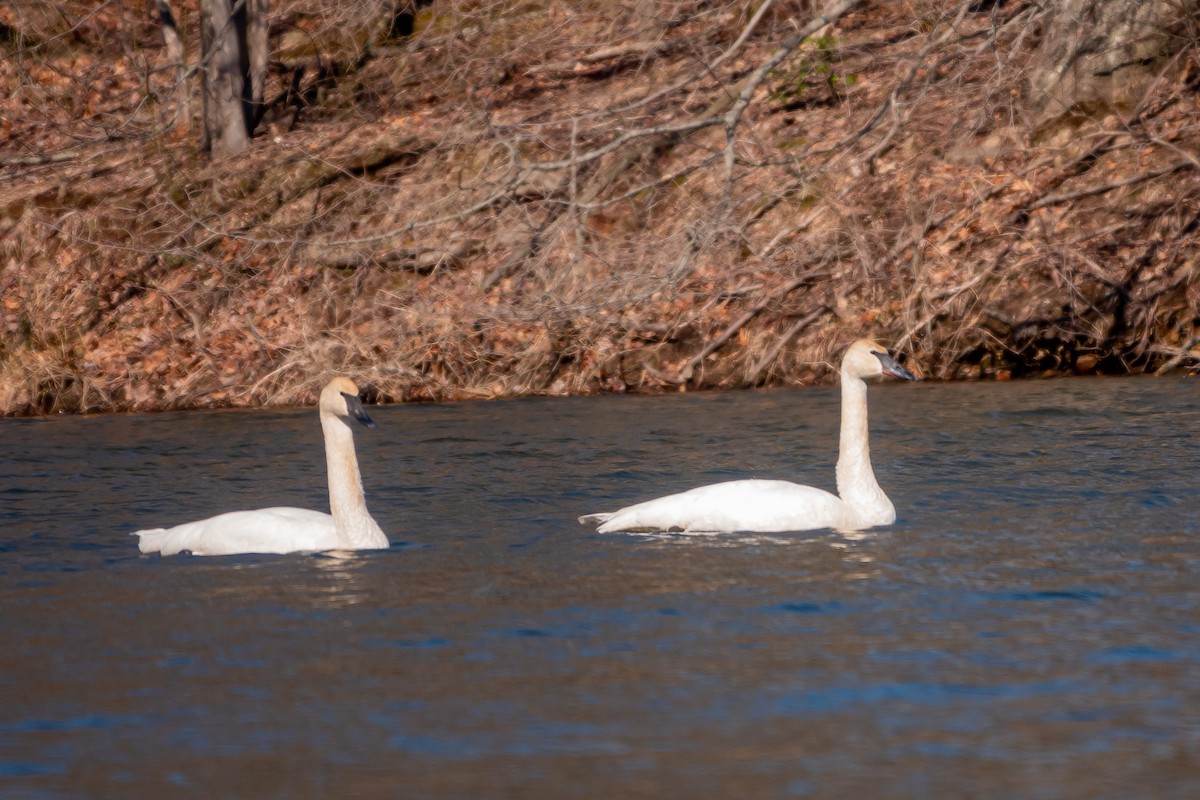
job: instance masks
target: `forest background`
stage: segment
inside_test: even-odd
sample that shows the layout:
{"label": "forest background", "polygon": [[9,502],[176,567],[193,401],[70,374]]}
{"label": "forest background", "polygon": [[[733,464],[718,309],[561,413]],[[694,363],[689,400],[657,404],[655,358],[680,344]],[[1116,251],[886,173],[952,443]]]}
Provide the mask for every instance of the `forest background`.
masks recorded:
{"label": "forest background", "polygon": [[[924,378],[955,379],[1184,370],[1200,367],[1200,23],[1196,0],[995,1],[621,0],[157,0],[14,0],[0,11],[0,415],[306,403],[333,373],[351,374],[375,401],[746,387],[831,381],[838,348],[863,334],[879,338]],[[250,14],[242,59],[229,60],[246,115],[241,124],[214,125],[229,14]],[[202,36],[201,13],[218,16],[217,35]]]}

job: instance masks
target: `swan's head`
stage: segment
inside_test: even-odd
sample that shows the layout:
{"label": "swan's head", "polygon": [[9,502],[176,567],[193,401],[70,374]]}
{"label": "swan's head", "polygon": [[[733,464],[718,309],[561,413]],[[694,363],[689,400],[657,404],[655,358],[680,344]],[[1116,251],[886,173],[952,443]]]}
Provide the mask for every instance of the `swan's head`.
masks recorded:
{"label": "swan's head", "polygon": [[886,375],[907,380],[918,380],[914,375],[895,361],[882,346],[873,341],[864,339],[854,342],[845,353],[842,363],[842,372],[859,379]]}
{"label": "swan's head", "polygon": [[321,392],[319,403],[319,409],[322,414],[330,414],[340,417],[352,417],[367,427],[374,427],[374,423],[367,414],[359,396],[359,390],[355,383],[346,377],[336,377]]}

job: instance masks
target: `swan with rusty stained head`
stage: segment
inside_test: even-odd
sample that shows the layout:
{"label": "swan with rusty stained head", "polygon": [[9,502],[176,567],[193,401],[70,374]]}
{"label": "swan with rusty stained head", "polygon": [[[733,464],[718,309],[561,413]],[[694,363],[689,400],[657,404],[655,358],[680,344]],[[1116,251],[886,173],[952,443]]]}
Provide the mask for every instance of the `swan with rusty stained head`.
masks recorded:
{"label": "swan with rusty stained head", "polygon": [[227,555],[245,553],[280,553],[389,548],[389,540],[367,510],[354,444],[351,420],[374,427],[362,404],[357,386],[349,378],[337,377],[321,391],[318,407],[324,437],[328,477],[330,513],[290,507],[280,507],[230,512],[173,527],[136,531],[142,553],[159,553],[165,556],[187,551],[195,555]]}
{"label": "swan with rusty stained head", "polygon": [[895,508],[876,480],[870,460],[868,436],[867,386],[863,379],[885,375],[907,380],[917,379],[893,359],[883,347],[870,340],[857,340],[847,349],[840,366],[841,402],[840,450],[836,470],[837,495],[818,488],[777,480],[745,479],[709,485],[633,505],[614,512],[591,514],[578,518],[582,524],[599,523],[598,532],[780,532],[818,529],[857,530],[894,523]]}

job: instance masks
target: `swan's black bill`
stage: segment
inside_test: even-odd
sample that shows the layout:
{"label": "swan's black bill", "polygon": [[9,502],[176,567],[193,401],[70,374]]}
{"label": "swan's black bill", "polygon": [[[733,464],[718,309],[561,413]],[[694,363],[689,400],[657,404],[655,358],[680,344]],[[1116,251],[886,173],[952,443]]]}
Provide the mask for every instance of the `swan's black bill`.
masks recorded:
{"label": "swan's black bill", "polygon": [[919,379],[902,366],[897,363],[889,354],[873,351],[870,352],[877,357],[881,363],[883,374],[906,380],[915,381]]}
{"label": "swan's black bill", "polygon": [[341,393],[345,400],[349,414],[366,427],[371,428],[376,427],[366,411],[359,396],[343,392]]}

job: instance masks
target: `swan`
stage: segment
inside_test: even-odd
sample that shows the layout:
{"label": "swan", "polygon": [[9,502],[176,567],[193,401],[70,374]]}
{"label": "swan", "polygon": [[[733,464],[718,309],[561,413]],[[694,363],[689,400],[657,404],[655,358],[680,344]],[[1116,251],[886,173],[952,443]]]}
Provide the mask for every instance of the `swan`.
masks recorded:
{"label": "swan", "polygon": [[349,378],[337,377],[321,391],[318,407],[325,443],[331,514],[306,509],[283,507],[231,512],[169,528],[140,530],[132,534],[139,537],[139,549],[144,553],[157,552],[164,556],[190,551],[193,555],[226,555],[246,553],[280,553],[389,548],[389,540],[367,510],[349,421],[351,417],[367,427],[374,427],[361,402],[357,386]]}
{"label": "swan", "polygon": [[830,528],[847,531],[894,523],[895,508],[876,481],[870,461],[868,438],[867,389],[864,378],[887,375],[907,380],[918,380],[898,363],[881,346],[870,340],[857,340],[847,349],[840,366],[842,403],[839,457],[836,470],[838,496],[818,488],[777,480],[746,479],[713,484],[629,506],[614,512],[590,514],[578,518],[581,524],[599,523],[598,532],[679,531],[689,533],[760,532],[765,533]]}

